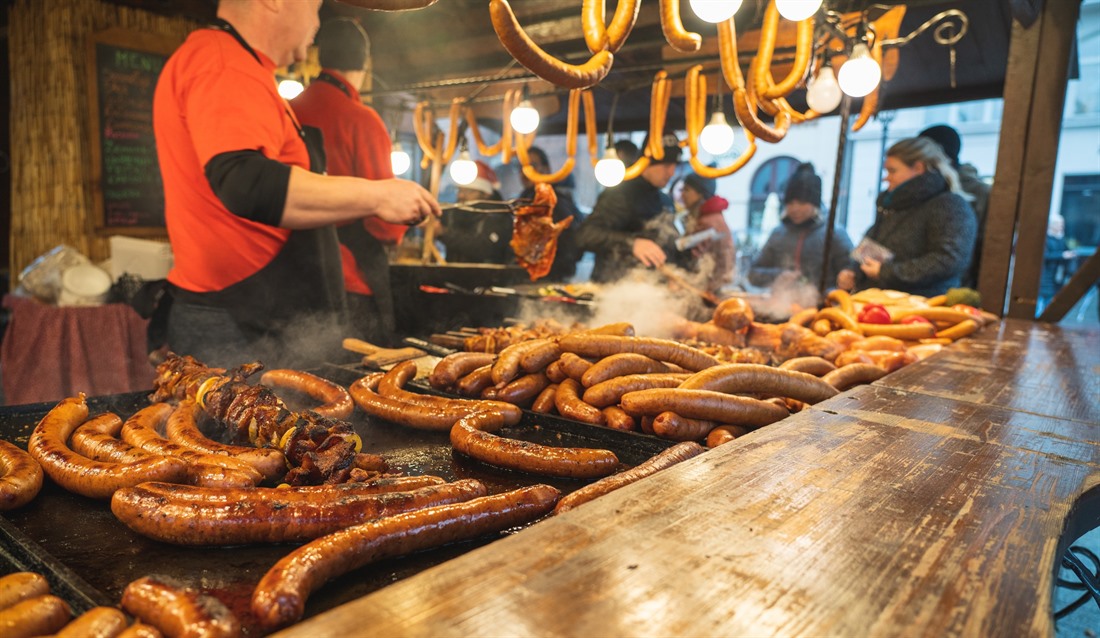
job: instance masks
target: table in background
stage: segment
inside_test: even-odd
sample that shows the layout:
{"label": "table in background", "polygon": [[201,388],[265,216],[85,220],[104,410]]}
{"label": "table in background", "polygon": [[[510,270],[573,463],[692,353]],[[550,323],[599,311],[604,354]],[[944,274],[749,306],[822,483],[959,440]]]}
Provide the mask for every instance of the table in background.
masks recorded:
{"label": "table in background", "polygon": [[34,299],[7,295],[2,304],[11,313],[0,351],[0,366],[5,402],[10,405],[53,401],[82,392],[91,396],[123,393],[151,388],[154,370],[147,357],[146,336],[147,321],[126,304],[107,304],[99,306],[61,307],[44,304]]}

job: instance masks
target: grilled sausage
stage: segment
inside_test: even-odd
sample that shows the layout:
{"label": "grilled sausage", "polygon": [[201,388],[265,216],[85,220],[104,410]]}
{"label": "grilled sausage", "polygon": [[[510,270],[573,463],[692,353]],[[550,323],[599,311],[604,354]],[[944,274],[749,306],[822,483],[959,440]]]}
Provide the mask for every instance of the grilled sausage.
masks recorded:
{"label": "grilled sausage", "polygon": [[31,572],[16,572],[0,577],[0,611],[22,601],[47,594],[50,592],[48,581],[39,574]]}
{"label": "grilled sausage", "polygon": [[836,365],[826,359],[816,356],[806,356],[793,358],[783,362],[778,367],[779,369],[800,372],[820,377],[829,372],[836,369]]}
{"label": "grilled sausage", "polygon": [[26,638],[54,633],[61,628],[71,619],[72,615],[69,605],[59,597],[51,595],[43,595],[21,601],[0,612],[0,636],[7,638]]}
{"label": "grilled sausage", "polygon": [[559,414],[567,418],[597,425],[604,425],[604,417],[599,408],[584,402],[580,395],[582,390],[580,383],[569,377],[560,383],[555,394],[555,406]]}
{"label": "grilled sausage", "polygon": [[274,481],[285,475],[287,468],[286,456],[280,450],[273,448],[261,448],[224,444],[206,437],[199,428],[196,420],[199,408],[192,400],[188,399],[181,402],[166,421],[166,431],[169,441],[200,454],[211,455],[224,455],[237,460],[251,467],[261,474],[266,481]]}
{"label": "grilled sausage", "polygon": [[81,455],[97,461],[121,463],[127,463],[150,457],[151,453],[123,441],[119,437],[123,423],[123,419],[112,413],[104,413],[91,418],[76,429],[71,436],[69,443],[71,449]]}
{"label": "grilled sausage", "polygon": [[644,355],[631,353],[620,353],[605,357],[593,364],[585,371],[580,380],[582,385],[587,388],[608,380],[612,378],[635,374],[648,374],[664,372],[668,372],[669,368],[663,363],[650,358]]}
{"label": "grilled sausage", "polygon": [[732,424],[759,427],[778,421],[789,415],[786,409],[764,401],[712,391],[676,388],[645,390],[628,393],[622,397],[621,406],[631,415],[658,415],[668,410],[687,418],[713,421],[723,424]]}
{"label": "grilled sausage", "polygon": [[414,406],[434,408],[444,412],[460,415],[474,411],[494,410],[499,412],[504,416],[506,425],[515,425],[522,416],[522,410],[516,406],[503,401],[491,402],[434,396],[415,393],[404,389],[405,384],[416,376],[417,370],[415,362],[405,361],[396,365],[382,376],[378,385],[377,392],[382,396]]}
{"label": "grilled sausage", "polygon": [[492,24],[504,48],[521,64],[537,76],[553,84],[571,89],[586,88],[599,83],[609,72],[613,62],[613,54],[606,48],[596,53],[583,65],[573,65],[562,62],[549,55],[529,38],[518,22],[507,0],[490,0],[490,12]]}
{"label": "grilled sausage", "polygon": [[491,366],[497,355],[489,353],[463,352],[457,352],[442,358],[437,364],[428,378],[429,384],[437,390],[446,390],[455,385],[459,379],[484,366]]}
{"label": "grilled sausage", "polygon": [[561,337],[560,342],[563,352],[571,352],[584,357],[595,357],[600,358],[622,352],[631,352],[645,355],[651,358],[672,363],[691,371],[698,371],[718,364],[717,359],[702,351],[671,340],[643,337],[623,337],[610,335],[572,334]]}
{"label": "grilled sausage", "polygon": [[672,446],[631,469],[606,477],[577,490],[561,498],[554,510],[555,515],[560,514],[599,497],[705,452],[705,448],[693,442],[685,442]]}
{"label": "grilled sausage", "polygon": [[43,472],[41,467],[32,456],[20,448],[6,441],[0,440],[0,512],[21,507],[35,498],[43,485]]}
{"label": "grilled sausage", "polygon": [[66,625],[56,633],[55,638],[111,638],[116,636],[124,630],[129,623],[124,613],[115,608],[102,606],[92,608]]}
{"label": "grilled sausage", "polygon": [[825,375],[822,380],[832,385],[839,391],[843,391],[858,385],[870,383],[886,375],[886,370],[876,365],[869,363],[851,363]]}
{"label": "grilled sausage", "polygon": [[125,589],[122,596],[121,605],[124,610],[172,638],[237,638],[240,633],[240,623],[220,600],[183,585],[163,576],[147,576],[131,582]]}
{"label": "grilled sausage", "polygon": [[673,388],[678,387],[692,375],[685,373],[662,373],[658,374],[633,374],[609,379],[601,383],[596,384],[586,389],[582,396],[583,402],[598,408],[603,408],[617,404],[625,393],[639,390],[657,388]]}
{"label": "grilled sausage", "polygon": [[828,399],[837,394],[834,388],[820,379],[810,374],[758,364],[725,364],[699,372],[687,379],[680,385],[680,389],[709,390],[728,393],[751,393],[794,398],[812,404]]}
{"label": "grilled sausage", "polygon": [[325,417],[344,420],[351,416],[354,409],[354,405],[348,391],[338,384],[307,372],[289,369],[273,369],[264,372],[260,379],[260,384],[273,388],[284,388],[307,395],[319,404],[309,409]]}
{"label": "grilled sausage", "polygon": [[719,425],[716,421],[687,418],[671,411],[665,411],[654,417],[652,427],[655,434],[662,438],[678,441],[699,441],[705,439],[711,430]]}

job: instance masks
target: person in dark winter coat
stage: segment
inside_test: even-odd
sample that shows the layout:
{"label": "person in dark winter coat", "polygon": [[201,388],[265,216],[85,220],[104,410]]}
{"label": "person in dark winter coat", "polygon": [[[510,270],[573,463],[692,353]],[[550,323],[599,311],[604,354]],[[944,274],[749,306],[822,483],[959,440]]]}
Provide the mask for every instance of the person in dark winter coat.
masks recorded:
{"label": "person in dark winter coat", "polygon": [[991,186],[981,179],[977,168],[971,164],[960,164],[961,138],[954,128],[944,125],[937,125],[924,130],[918,135],[936,141],[943,149],[945,154],[958,174],[961,188],[970,198],[970,203],[977,219],[977,234],[970,265],[963,277],[961,282],[964,287],[976,289],[977,285],[981,253],[987,215]]}
{"label": "person in dark winter coat", "polygon": [[[753,261],[747,278],[752,285],[764,287],[779,283],[801,280],[815,287],[820,283],[827,227],[821,211],[822,180],[814,171],[813,164],[805,163],[800,165],[789,180],[784,192],[784,210],[780,226],[774,229],[760,252]],[[834,228],[826,278],[826,282],[833,283],[839,272],[850,262],[851,241],[843,228]]]}
{"label": "person in dark winter coat", "polygon": [[[557,223],[568,217],[573,217],[572,223],[562,231],[558,238],[557,248],[554,260],[547,277],[547,281],[563,282],[573,278],[580,255],[576,245],[576,234],[582,220],[582,216],[573,198],[574,181],[571,174],[562,181],[552,185],[557,200],[552,212],[552,220]],[[548,157],[540,147],[531,147],[528,151],[531,167],[539,173],[546,174],[551,172]],[[522,199],[533,199],[536,185],[521,173],[521,178],[525,187],[519,196]]]}
{"label": "person in dark winter coat", "polygon": [[865,236],[892,252],[893,256],[883,261],[866,257],[861,263],[853,263],[838,275],[837,286],[846,290],[876,287],[896,290],[929,297],[945,293],[950,288],[957,287],[970,262],[977,230],[976,217],[961,193],[958,177],[939,145],[928,138],[916,137],[899,141],[889,149],[884,163],[889,189],[879,195],[877,220]]}
{"label": "person in dark winter coat", "polygon": [[664,156],[662,160],[653,162],[637,177],[603,191],[599,196],[592,212],[582,225],[577,236],[578,248],[595,253],[595,263],[591,276],[592,280],[600,283],[618,281],[633,269],[641,267],[661,267],[676,254],[675,241],[679,234],[674,225],[674,205],[671,197],[663,189],[674,175],[682,151],[674,134],[663,138]]}

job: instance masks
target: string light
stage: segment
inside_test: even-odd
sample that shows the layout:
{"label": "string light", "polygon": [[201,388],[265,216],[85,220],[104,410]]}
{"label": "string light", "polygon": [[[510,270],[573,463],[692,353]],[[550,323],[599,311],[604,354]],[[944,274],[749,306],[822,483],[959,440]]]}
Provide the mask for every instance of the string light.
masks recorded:
{"label": "string light", "polygon": [[411,159],[409,155],[403,148],[401,142],[394,142],[391,152],[391,165],[394,176],[402,175],[408,171],[411,165]]}
{"label": "string light", "polygon": [[699,143],[710,155],[721,155],[725,153],[732,147],[734,140],[734,132],[721,110],[716,110],[712,115],[710,122],[704,127],[699,136]]}
{"label": "string light", "polygon": [[606,187],[612,187],[621,183],[625,177],[626,168],[616,151],[612,145],[608,145],[603,156],[597,163],[594,168],[594,173],[597,181],[602,185]]}
{"label": "string light", "polygon": [[808,106],[818,113],[830,113],[838,107],[842,98],[842,93],[831,65],[825,64],[809,84],[806,98]]}
{"label": "string light", "polygon": [[854,45],[851,56],[840,68],[838,76],[839,86],[844,93],[852,97],[864,97],[873,91],[878,85],[881,78],[881,69],[876,61],[872,58],[866,43],[859,42]]}
{"label": "string light", "polygon": [[776,8],[782,17],[792,21],[801,21],[815,14],[821,6],[821,0],[776,0]]}
{"label": "string light", "polygon": [[279,95],[285,99],[289,100],[294,98],[301,94],[304,90],[303,82],[293,79],[283,79],[278,84],[277,88]]}
{"label": "string light", "polygon": [[458,158],[451,165],[449,169],[449,174],[452,180],[456,185],[463,186],[469,185],[477,179],[478,169],[476,164],[471,158],[467,149],[463,148],[460,153]]}
{"label": "string light", "polygon": [[742,4],[742,0],[690,0],[690,6],[697,17],[704,21],[715,24],[731,18],[738,10]]}
{"label": "string light", "polygon": [[537,128],[540,122],[540,115],[528,98],[528,90],[525,84],[523,88],[523,95],[521,101],[511,112],[509,118],[512,128],[517,132],[523,134],[528,134],[534,132]]}

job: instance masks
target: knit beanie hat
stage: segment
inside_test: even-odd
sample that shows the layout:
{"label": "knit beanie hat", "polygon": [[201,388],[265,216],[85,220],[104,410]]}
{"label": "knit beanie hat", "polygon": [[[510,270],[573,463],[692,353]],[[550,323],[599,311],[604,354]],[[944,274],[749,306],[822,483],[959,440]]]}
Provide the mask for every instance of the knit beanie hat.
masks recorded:
{"label": "knit beanie hat", "polygon": [[959,155],[961,148],[961,140],[959,134],[954,128],[944,125],[937,125],[928,128],[921,132],[917,137],[924,137],[932,140],[939,144],[947,157],[951,162],[953,166],[958,166],[959,162]]}
{"label": "knit beanie hat", "polygon": [[692,172],[683,179],[684,186],[689,186],[694,190],[703,196],[704,200],[714,196],[716,191],[716,179],[704,177],[696,173]]}
{"label": "knit beanie hat", "polygon": [[[666,132],[662,137],[661,142],[664,149],[664,154],[662,160],[651,160],[652,164],[673,163],[678,163],[681,161],[682,149],[679,144],[679,140],[674,133]],[[642,149],[648,148],[649,142],[649,137],[648,133],[642,145]]]}
{"label": "knit beanie hat", "polygon": [[814,171],[812,163],[802,163],[796,170],[787,183],[783,199],[784,204],[794,201],[798,201],[820,206],[822,195],[822,180]]}
{"label": "knit beanie hat", "polygon": [[370,42],[367,34],[357,21],[347,18],[329,20],[322,24],[315,38],[315,42],[318,48],[318,60],[322,67],[340,70],[359,70],[364,68],[369,54]]}

